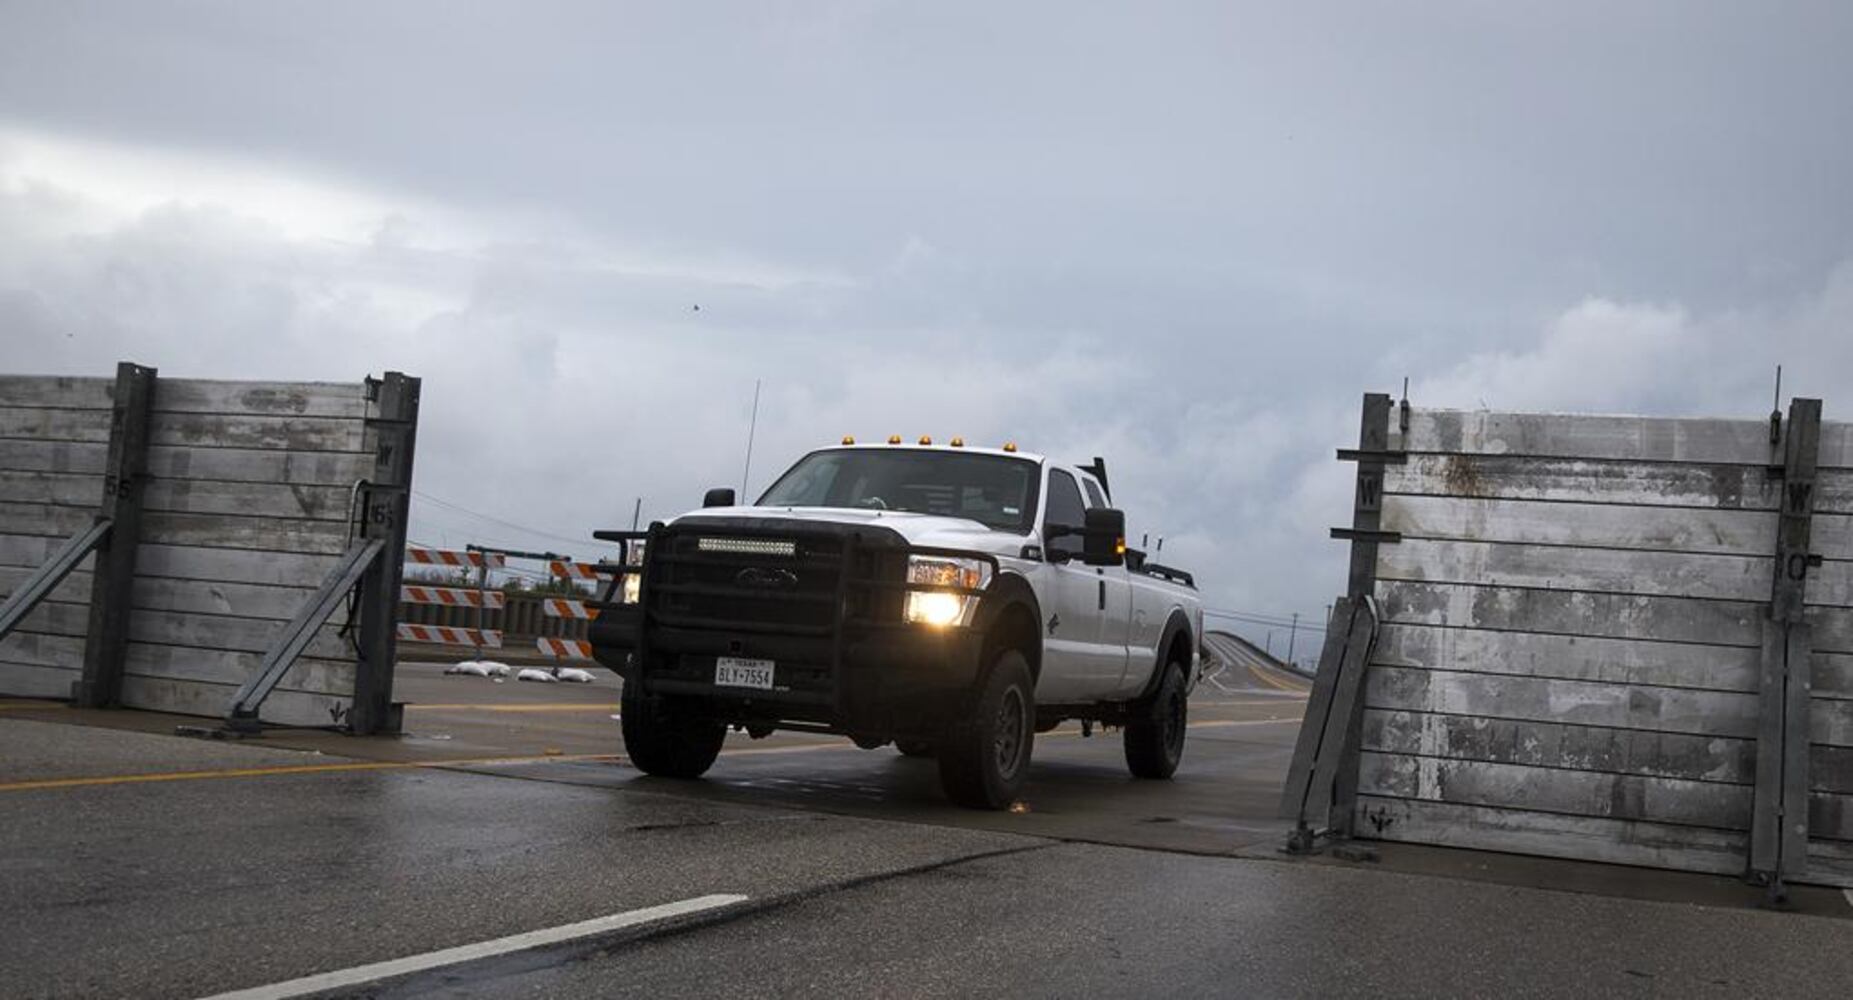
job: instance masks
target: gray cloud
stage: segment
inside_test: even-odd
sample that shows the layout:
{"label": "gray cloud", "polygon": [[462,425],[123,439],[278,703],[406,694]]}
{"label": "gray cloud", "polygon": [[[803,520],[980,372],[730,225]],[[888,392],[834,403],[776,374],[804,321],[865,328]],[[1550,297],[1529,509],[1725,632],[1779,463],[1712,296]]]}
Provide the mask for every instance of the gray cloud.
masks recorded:
{"label": "gray cloud", "polygon": [[333,3],[286,9],[244,5],[10,5],[0,25],[0,340],[13,370],[101,373],[121,357],[201,376],[346,379],[395,367],[427,378],[420,491],[533,529],[529,534],[426,503],[417,529],[449,539],[544,545],[627,520],[634,496],[659,517],[738,477],[753,380],[766,381],[754,478],[843,433],[1013,438],[1067,457],[1107,454],[1135,530],[1164,534],[1167,560],[1198,569],[1215,606],[1313,614],[1342,584],[1342,551],[1323,531],[1349,517],[1349,480],[1330,452],[1354,436],[1358,395],[1412,379],[1417,404],[1760,415],[1774,363],[1787,362],[1794,391],[1847,399],[1853,305],[1853,140],[1835,119],[1853,76],[1836,49],[1853,22],[1841,5],[1654,4],[1527,11],[1452,3],[1294,14],[1211,5],[1131,11],[854,4],[702,8],[553,4],[498,8]]}

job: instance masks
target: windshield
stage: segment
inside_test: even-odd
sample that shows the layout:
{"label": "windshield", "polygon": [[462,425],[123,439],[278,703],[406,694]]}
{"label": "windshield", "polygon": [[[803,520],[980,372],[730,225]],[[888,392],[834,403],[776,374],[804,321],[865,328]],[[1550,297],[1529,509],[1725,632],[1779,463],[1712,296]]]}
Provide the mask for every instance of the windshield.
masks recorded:
{"label": "windshield", "polygon": [[1032,460],[993,455],[904,450],[846,449],[814,452],[799,461],[759,498],[759,506],[853,508],[867,510],[895,510],[967,518],[1001,530],[1028,533],[1033,522],[1038,468]]}

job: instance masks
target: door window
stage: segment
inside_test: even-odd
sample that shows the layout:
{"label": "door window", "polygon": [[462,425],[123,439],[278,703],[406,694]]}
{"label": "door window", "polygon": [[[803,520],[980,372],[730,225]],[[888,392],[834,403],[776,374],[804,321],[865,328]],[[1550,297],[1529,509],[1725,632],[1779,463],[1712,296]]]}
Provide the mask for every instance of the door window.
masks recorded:
{"label": "door window", "polygon": [[1078,557],[1083,549],[1083,538],[1077,533],[1051,539],[1047,538],[1049,528],[1064,527],[1079,530],[1085,525],[1085,509],[1080,491],[1073,476],[1063,470],[1052,470],[1050,474],[1048,504],[1044,522],[1046,544],[1049,549]]}

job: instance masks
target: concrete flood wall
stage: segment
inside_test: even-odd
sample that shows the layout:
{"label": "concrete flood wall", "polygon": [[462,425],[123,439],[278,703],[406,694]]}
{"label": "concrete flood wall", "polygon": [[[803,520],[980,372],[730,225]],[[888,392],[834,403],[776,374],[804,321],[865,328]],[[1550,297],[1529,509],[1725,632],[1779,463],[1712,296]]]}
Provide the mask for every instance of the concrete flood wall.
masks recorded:
{"label": "concrete flood wall", "polygon": [[[1376,546],[1373,585],[1381,621],[1365,677],[1352,829],[1357,836],[1734,874],[1746,872],[1757,770],[1763,636],[1769,621],[1783,478],[1769,420],[1695,420],[1414,410],[1388,409],[1388,450],[1407,457],[1382,468],[1381,529],[1402,537]],[[1805,597],[1813,641],[1808,758],[1808,881],[1853,885],[1853,427],[1822,423],[1811,541],[1820,563],[1806,572]]]}
{"label": "concrete flood wall", "polygon": [[[375,467],[367,384],[221,382],[161,378],[154,383],[140,528],[120,700],[124,706],[210,716],[224,714],[234,689],[255,671],[266,649],[307,600],[350,542],[349,509],[352,488]],[[112,379],[0,376],[0,596],[9,592],[100,511],[111,432]],[[67,698],[83,669],[93,556],[0,645],[0,694]],[[325,726],[343,720],[353,699],[356,665],[344,608],[322,628],[264,706],[266,721]]]}

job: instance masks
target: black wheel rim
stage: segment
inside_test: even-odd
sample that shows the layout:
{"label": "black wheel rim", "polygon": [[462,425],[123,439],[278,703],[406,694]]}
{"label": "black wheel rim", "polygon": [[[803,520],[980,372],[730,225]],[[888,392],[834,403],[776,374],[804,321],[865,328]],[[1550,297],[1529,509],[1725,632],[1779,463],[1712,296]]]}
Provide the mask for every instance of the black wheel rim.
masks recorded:
{"label": "black wheel rim", "polygon": [[1022,692],[1017,687],[1010,687],[1005,692],[999,704],[995,720],[994,755],[997,774],[1006,779],[1013,777],[1020,767],[1026,742],[1027,712]]}
{"label": "black wheel rim", "polygon": [[1164,715],[1164,745],[1168,756],[1175,761],[1181,754],[1186,726],[1186,700],[1181,694],[1175,693],[1168,699]]}

